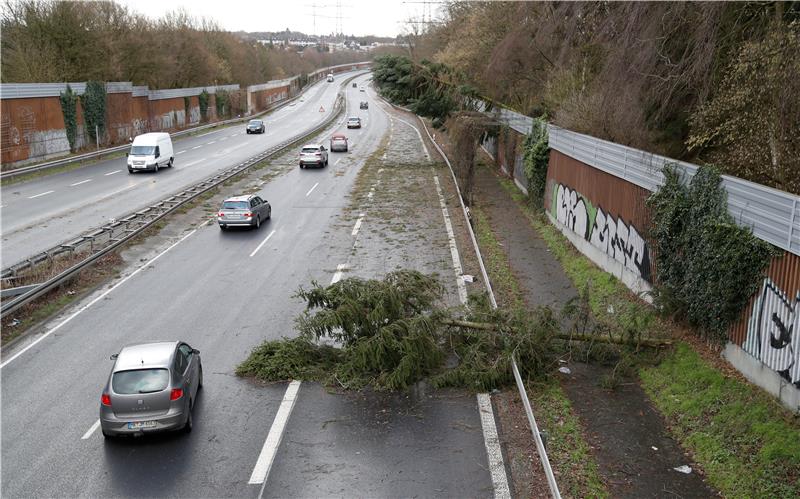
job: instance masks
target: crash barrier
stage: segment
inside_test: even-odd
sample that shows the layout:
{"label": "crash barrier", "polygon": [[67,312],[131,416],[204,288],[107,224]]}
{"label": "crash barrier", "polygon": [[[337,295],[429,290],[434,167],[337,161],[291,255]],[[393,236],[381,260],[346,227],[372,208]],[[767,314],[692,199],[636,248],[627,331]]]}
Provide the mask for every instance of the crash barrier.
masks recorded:
{"label": "crash barrier", "polygon": [[106,225],[67,242],[54,247],[3,270],[1,274],[4,286],[14,281],[22,272],[66,254],[88,253],[87,257],[66,270],[51,278],[18,297],[3,304],[0,308],[0,318],[5,318],[15,311],[75,277],[79,272],[94,264],[102,257],[143,232],[165,217],[204,193],[241,174],[262,161],[279,154],[289,147],[319,133],[338,119],[345,109],[344,84],[361,75],[357,74],[347,78],[340,90],[330,117],[310,130],[298,134],[224,171],[217,173],[194,185],[145,208],[131,213]]}

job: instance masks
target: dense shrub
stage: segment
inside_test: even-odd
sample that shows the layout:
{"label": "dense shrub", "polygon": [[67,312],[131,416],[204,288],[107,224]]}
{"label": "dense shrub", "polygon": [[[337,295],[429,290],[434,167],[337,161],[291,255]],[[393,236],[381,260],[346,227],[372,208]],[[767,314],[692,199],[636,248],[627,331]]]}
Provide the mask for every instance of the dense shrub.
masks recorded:
{"label": "dense shrub", "polygon": [[65,92],[60,93],[60,101],[65,125],[65,129],[70,151],[74,152],[76,148],[77,126],[77,101],[78,97],[73,91],[70,85],[68,83]]}
{"label": "dense shrub", "polygon": [[107,96],[104,82],[90,81],[86,83],[86,88],[81,100],[84,116],[84,124],[86,131],[93,142],[97,141],[99,132],[99,137],[103,137],[105,133],[106,109],[106,102]]}

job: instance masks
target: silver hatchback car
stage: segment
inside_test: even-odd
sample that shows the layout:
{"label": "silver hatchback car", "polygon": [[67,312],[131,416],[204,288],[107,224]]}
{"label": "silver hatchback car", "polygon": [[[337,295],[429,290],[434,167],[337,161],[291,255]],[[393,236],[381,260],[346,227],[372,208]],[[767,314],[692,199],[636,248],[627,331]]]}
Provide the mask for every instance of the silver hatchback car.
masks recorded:
{"label": "silver hatchback car", "polygon": [[229,198],[224,200],[217,214],[217,220],[220,227],[223,230],[233,226],[245,226],[259,228],[263,220],[267,220],[271,218],[271,205],[260,197],[255,195],[243,195]]}
{"label": "silver hatchback car", "polygon": [[124,435],[134,435],[152,432],[175,430],[191,431],[193,426],[192,409],[199,390],[203,383],[202,365],[199,351],[180,341],[149,343],[127,346],[111,357],[115,362],[102,394],[99,414],[102,433],[107,438]]}

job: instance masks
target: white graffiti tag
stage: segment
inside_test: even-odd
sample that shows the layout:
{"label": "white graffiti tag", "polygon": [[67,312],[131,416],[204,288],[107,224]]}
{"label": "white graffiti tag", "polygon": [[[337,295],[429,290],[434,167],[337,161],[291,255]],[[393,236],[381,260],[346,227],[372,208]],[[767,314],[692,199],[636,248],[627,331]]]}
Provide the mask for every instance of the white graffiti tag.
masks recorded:
{"label": "white graffiti tag", "polygon": [[557,220],[574,232],[585,238],[588,225],[588,216],[585,204],[582,198],[575,191],[558,184],[557,197]]}
{"label": "white graffiti tag", "polygon": [[604,213],[602,209],[598,207],[589,239],[590,243],[622,264],[629,270],[645,280],[650,282],[650,267],[649,254],[646,242],[639,234],[633,225],[628,226],[620,219],[615,220],[612,216]]}
{"label": "white graffiti tag", "polygon": [[760,296],[756,300],[748,324],[748,335],[743,345],[743,349],[760,360],[766,365],[800,388],[800,320],[800,316],[797,312],[800,293],[790,302],[786,294],[773,282],[769,279],[765,279]]}

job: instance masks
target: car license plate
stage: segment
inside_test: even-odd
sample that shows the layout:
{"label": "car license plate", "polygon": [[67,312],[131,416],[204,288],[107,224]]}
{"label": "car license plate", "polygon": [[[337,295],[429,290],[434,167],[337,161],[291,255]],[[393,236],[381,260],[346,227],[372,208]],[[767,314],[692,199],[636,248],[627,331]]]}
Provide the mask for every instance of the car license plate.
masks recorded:
{"label": "car license plate", "polygon": [[152,428],[156,427],[156,421],[144,421],[140,422],[129,422],[128,425],[128,429],[135,429]]}

